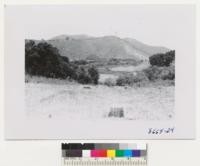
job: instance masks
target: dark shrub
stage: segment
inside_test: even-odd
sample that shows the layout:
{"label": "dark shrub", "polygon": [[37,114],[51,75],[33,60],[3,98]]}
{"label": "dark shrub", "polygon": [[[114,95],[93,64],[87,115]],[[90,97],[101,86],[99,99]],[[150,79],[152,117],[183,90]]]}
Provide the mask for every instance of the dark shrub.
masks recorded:
{"label": "dark shrub", "polygon": [[162,54],[158,54],[152,55],[150,58],[149,56],[149,61],[152,66],[169,66],[175,59],[175,51],[173,50],[166,53]]}
{"label": "dark shrub", "polygon": [[123,82],[125,82],[124,79],[125,78],[119,77],[116,81],[116,85],[119,86],[125,86],[125,83]]}
{"label": "dark shrub", "polygon": [[60,74],[61,72],[64,77],[62,78],[68,78],[76,80],[77,78],[76,70],[75,69],[73,65],[66,63],[68,64],[64,63],[61,63],[59,68],[60,70]]}
{"label": "dark shrub", "polygon": [[132,80],[131,82],[132,77],[129,75],[123,75],[125,76],[120,76],[116,81],[116,85],[120,86],[131,85]]}
{"label": "dark shrub", "polygon": [[161,79],[164,80],[174,80],[175,78],[175,70],[174,66],[169,66],[171,67],[164,68],[161,73]]}
{"label": "dark shrub", "polygon": [[64,62],[69,63],[69,58],[67,57],[61,56],[61,57]]}
{"label": "dark shrub", "polygon": [[77,71],[76,75],[77,73],[77,80],[78,82],[83,84],[87,84],[91,83],[91,79],[84,68],[82,67],[80,67]]}
{"label": "dark shrub", "polygon": [[26,43],[25,56],[26,60],[25,61],[25,68],[27,73],[33,75],[38,75],[43,76],[56,78],[57,77],[61,77],[62,73],[59,73],[59,60],[58,56],[59,56],[58,50],[47,43],[43,42],[36,45],[33,41],[31,41]]}
{"label": "dark shrub", "polygon": [[127,74],[119,77],[116,82],[116,85],[120,86],[131,85],[132,85],[143,82],[148,81],[148,79],[145,74],[146,73],[140,72],[136,72],[133,74]]}
{"label": "dark shrub", "polygon": [[76,73],[73,68],[73,66],[69,63],[69,59],[66,57],[61,57],[57,49],[51,45],[45,42],[41,42],[37,44],[36,45],[34,41],[30,40],[31,41],[26,41],[25,46],[25,70],[27,74],[55,78],[63,78],[61,79],[70,78],[76,78]]}
{"label": "dark shrub", "polygon": [[99,74],[97,69],[93,66],[88,69],[88,73],[91,79],[91,82],[94,84],[98,84]]}
{"label": "dark shrub", "polygon": [[148,68],[144,70],[144,71],[146,75],[150,81],[153,81],[159,78],[160,76],[161,71],[159,67],[153,66],[152,66]]}
{"label": "dark shrub", "polygon": [[164,67],[163,67],[152,66],[144,70],[144,72],[150,81],[161,80],[174,80],[175,78],[175,70],[174,66]]}
{"label": "dark shrub", "polygon": [[98,71],[95,67],[91,67],[87,68],[82,66],[79,68],[78,68],[76,73],[77,75],[77,80],[79,83],[86,84],[98,84],[99,75]]}

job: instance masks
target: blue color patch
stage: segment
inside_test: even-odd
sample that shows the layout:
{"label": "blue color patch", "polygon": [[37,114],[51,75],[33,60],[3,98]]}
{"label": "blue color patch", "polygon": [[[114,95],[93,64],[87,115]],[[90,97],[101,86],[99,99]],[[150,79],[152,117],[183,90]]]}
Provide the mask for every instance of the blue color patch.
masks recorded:
{"label": "blue color patch", "polygon": [[124,150],[124,157],[132,157],[132,150]]}

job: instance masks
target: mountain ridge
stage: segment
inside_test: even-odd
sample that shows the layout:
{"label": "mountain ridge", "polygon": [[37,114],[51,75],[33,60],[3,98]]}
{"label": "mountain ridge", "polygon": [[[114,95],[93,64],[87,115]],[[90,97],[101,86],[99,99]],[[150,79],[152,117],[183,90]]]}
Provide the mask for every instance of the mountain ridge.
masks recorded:
{"label": "mountain ridge", "polygon": [[118,59],[133,59],[139,61],[144,60],[148,60],[149,56],[154,55],[152,54],[165,53],[171,50],[165,47],[153,46],[151,46],[143,43],[135,39],[131,38],[122,38],[115,36],[109,36],[95,37],[82,34],[78,34],[80,35],[61,35],[57,36],[45,41],[52,45],[58,49],[61,56],[65,56],[67,57],[71,60],[83,60],[88,58],[86,57],[98,57],[101,59],[109,59],[113,58]]}

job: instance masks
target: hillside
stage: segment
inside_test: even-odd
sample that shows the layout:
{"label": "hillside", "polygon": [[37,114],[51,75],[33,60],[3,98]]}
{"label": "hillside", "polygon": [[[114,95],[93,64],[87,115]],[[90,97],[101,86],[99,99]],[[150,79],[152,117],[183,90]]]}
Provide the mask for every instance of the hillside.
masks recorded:
{"label": "hillside", "polygon": [[155,46],[151,46],[140,42],[134,39],[130,38],[126,38],[125,40],[131,44],[135,49],[141,50],[150,56],[154,54],[161,53],[165,53],[171,49],[165,48],[167,47]]}
{"label": "hillside", "polygon": [[168,51],[169,51],[169,49],[162,47],[156,47],[147,45],[140,42],[134,39],[126,38],[123,39],[115,36],[93,37],[85,35],[61,35],[53,38],[47,41],[47,42],[51,44],[58,49],[60,54],[63,56],[67,56],[71,60],[77,60],[91,58],[92,58],[93,55],[96,60],[98,56],[101,59],[108,59],[112,58],[121,59],[132,59],[140,61],[141,60],[146,60],[152,55],[156,53],[164,53]]}

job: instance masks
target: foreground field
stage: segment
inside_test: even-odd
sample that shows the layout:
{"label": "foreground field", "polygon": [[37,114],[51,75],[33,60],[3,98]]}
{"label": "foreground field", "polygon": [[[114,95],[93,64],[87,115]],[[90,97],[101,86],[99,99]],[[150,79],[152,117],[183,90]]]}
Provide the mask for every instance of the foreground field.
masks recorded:
{"label": "foreground field", "polygon": [[[26,110],[28,116],[33,117],[50,118],[79,119],[89,119],[93,120],[98,119],[135,120],[164,120],[173,119],[174,115],[174,86],[164,86],[159,85],[155,86],[151,85],[143,87],[120,87],[116,86],[112,87],[108,87],[104,85],[92,86],[78,84],[73,82],[57,80],[50,80],[46,81],[37,79],[37,81],[32,81],[25,84],[25,90],[26,98],[25,96]],[[108,117],[111,108],[123,108],[124,112],[124,117],[122,118]]]}

